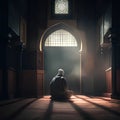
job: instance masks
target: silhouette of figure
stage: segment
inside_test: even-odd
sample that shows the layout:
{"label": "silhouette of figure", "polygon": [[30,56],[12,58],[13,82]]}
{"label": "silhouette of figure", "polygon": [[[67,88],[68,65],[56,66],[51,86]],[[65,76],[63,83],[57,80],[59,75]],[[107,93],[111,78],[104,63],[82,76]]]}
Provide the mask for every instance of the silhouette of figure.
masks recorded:
{"label": "silhouette of figure", "polygon": [[68,89],[67,83],[65,78],[64,75],[64,70],[62,69],[58,69],[58,72],[56,76],[54,77],[53,78],[50,83],[50,89],[51,99],[54,100],[65,100],[70,98],[72,92],[69,90]]}

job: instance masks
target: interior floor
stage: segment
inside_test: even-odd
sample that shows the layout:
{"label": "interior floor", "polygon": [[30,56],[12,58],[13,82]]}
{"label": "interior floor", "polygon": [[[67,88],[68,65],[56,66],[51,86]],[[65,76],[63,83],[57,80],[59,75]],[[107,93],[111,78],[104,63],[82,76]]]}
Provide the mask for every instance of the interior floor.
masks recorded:
{"label": "interior floor", "polygon": [[0,101],[0,120],[120,120],[120,100],[113,99],[106,97],[99,97],[79,95],[74,95],[73,97],[72,95],[70,101],[51,101],[50,96],[45,96],[41,98],[33,98],[17,99],[4,101]]}

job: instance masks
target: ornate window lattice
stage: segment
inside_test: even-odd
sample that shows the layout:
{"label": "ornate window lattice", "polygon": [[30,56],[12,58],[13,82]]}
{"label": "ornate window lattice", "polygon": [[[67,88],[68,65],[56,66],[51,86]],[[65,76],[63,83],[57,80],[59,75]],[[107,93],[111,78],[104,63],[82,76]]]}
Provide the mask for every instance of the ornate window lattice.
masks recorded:
{"label": "ornate window lattice", "polygon": [[66,47],[76,47],[77,45],[76,39],[75,38],[72,34],[65,30],[61,29],[59,30],[58,30],[54,32],[48,36],[45,42],[45,46],[51,46]]}
{"label": "ornate window lattice", "polygon": [[55,14],[69,14],[68,5],[68,0],[55,0]]}

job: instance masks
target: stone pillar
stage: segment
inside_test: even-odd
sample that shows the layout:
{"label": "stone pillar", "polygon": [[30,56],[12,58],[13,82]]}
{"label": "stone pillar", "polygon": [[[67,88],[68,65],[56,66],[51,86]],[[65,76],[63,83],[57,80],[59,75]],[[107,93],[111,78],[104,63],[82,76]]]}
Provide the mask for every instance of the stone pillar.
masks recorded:
{"label": "stone pillar", "polygon": [[0,92],[1,90],[0,95],[0,99],[6,99],[8,97],[7,86],[7,77],[6,62],[6,49],[7,45],[8,29],[8,10],[7,1],[2,0],[0,3],[0,57],[1,55],[0,60],[0,69],[1,73],[0,78],[1,78],[0,83],[1,84],[0,87],[1,85]]}
{"label": "stone pillar", "polygon": [[120,18],[117,13],[118,13],[118,12],[120,9],[119,4],[113,4],[112,9],[112,37],[111,41],[112,43],[112,96],[110,97],[115,98],[120,98],[120,83],[119,85],[120,78],[117,76],[119,76],[119,72],[117,71],[120,71],[120,61],[119,63],[120,59],[119,53],[120,51],[120,36],[119,38],[120,34],[119,35],[120,31],[120,26],[119,28],[120,24]]}
{"label": "stone pillar", "polygon": [[116,49],[116,45],[115,38],[112,38],[112,97],[115,97],[117,92],[116,89],[116,68],[117,70],[116,65],[116,51],[117,53]]}
{"label": "stone pillar", "polygon": [[119,51],[118,47],[119,48],[118,38],[117,35],[114,34],[112,38],[112,96],[110,97],[115,98],[120,98],[120,92],[119,94],[120,89],[119,91],[120,86],[119,88],[120,85],[118,85],[119,78],[116,76],[118,76],[118,72],[120,68],[119,67],[120,65],[118,63],[119,56],[118,55]]}
{"label": "stone pillar", "polygon": [[24,48],[23,43],[20,43],[17,47],[16,45],[17,53],[17,69],[18,67],[17,72],[17,76],[16,87],[17,85],[16,90],[16,97],[21,97],[22,95],[21,90],[21,86],[22,82],[21,84],[22,77],[23,65],[23,52]]}

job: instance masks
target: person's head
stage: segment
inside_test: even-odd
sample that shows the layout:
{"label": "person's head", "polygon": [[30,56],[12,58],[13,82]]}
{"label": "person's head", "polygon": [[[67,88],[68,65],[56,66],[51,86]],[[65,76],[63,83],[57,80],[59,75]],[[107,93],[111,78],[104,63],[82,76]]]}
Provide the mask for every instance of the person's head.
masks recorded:
{"label": "person's head", "polygon": [[62,69],[58,69],[58,75],[59,75],[63,76],[64,74],[64,70]]}

